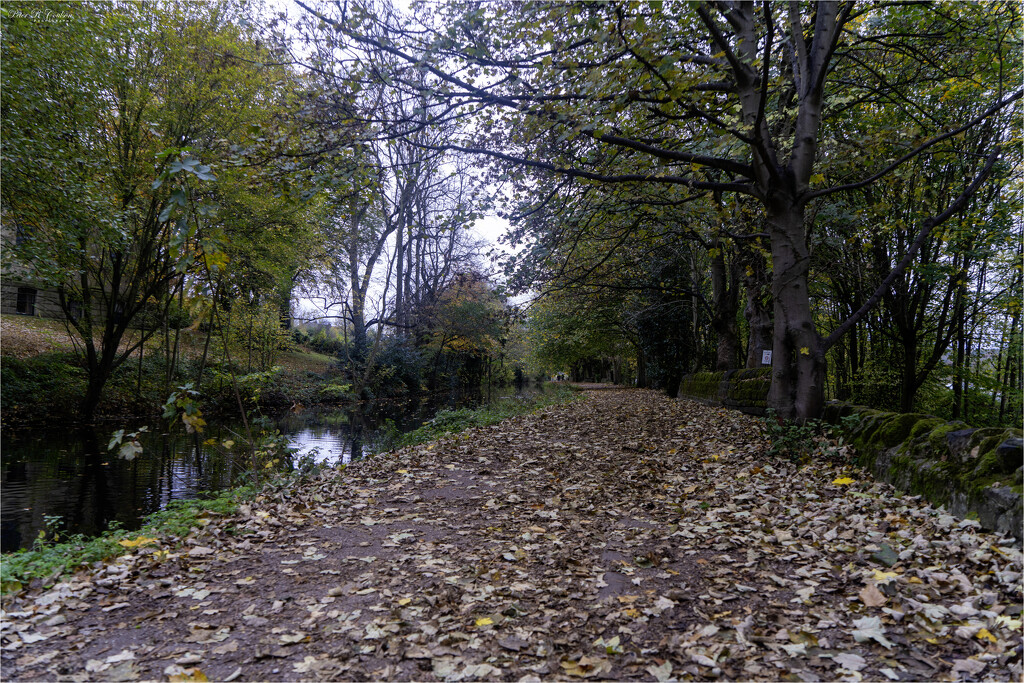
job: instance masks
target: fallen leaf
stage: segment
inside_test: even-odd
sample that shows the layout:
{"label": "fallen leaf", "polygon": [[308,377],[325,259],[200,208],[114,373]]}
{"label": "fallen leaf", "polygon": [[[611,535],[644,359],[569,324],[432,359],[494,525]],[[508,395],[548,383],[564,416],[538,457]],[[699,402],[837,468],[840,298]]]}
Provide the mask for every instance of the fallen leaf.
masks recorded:
{"label": "fallen leaf", "polygon": [[975,659],[960,659],[953,663],[952,671],[954,674],[962,672],[974,676],[979,674],[987,667],[986,663]]}
{"label": "fallen leaf", "polygon": [[529,645],[529,642],[517,637],[512,636],[498,639],[498,645],[506,649],[517,652],[523,649]]}
{"label": "fallen leaf", "polygon": [[996,638],[985,628],[981,628],[974,636],[980,640],[987,640],[990,642],[994,643],[998,642]]}
{"label": "fallen leaf", "polygon": [[841,653],[843,654],[834,655],[832,660],[842,668],[854,672],[858,672],[865,668],[867,664],[866,660],[862,656],[851,653]]}
{"label": "fallen leaf", "polygon": [[663,683],[671,678],[673,667],[672,662],[666,661],[658,666],[651,665],[646,667],[646,671],[652,675],[659,683]]}
{"label": "fallen leaf", "polygon": [[611,665],[607,660],[587,656],[583,656],[577,661],[567,659],[561,661],[560,665],[568,675],[584,678],[596,677],[606,672],[611,670]]}
{"label": "fallen leaf", "polygon": [[896,578],[900,575],[895,572],[887,572],[873,569],[873,578],[876,583],[880,584],[884,584]]}
{"label": "fallen leaf", "polygon": [[857,481],[849,477],[841,477],[833,480],[832,484],[843,485],[847,485],[855,483]]}
{"label": "fallen leaf", "polygon": [[878,607],[883,605],[889,600],[875,585],[869,584],[859,592],[859,596],[864,605],[871,607]]}
{"label": "fallen leaf", "polygon": [[139,536],[138,538],[130,540],[131,539],[123,539],[117,542],[120,545],[127,548],[138,547],[157,543],[158,538],[151,537]]}
{"label": "fallen leaf", "polygon": [[884,637],[884,630],[879,617],[865,617],[860,619],[854,620],[855,629],[850,632],[854,637],[857,642],[865,642],[872,639],[887,648],[891,649],[895,645]]}
{"label": "fallen leaf", "polygon": [[135,659],[135,652],[124,648],[120,653],[105,658],[105,663],[112,664]]}

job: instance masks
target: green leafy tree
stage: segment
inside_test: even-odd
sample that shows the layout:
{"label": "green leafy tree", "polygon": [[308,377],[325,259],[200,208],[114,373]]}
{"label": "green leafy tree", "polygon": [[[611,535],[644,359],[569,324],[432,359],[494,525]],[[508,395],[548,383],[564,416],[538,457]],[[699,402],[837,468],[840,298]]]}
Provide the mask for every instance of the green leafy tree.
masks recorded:
{"label": "green leafy tree", "polygon": [[257,65],[270,60],[254,34],[242,28],[245,11],[239,4],[59,4],[59,21],[41,20],[37,12],[3,16],[2,116],[4,129],[2,191],[3,207],[29,234],[8,250],[36,280],[57,287],[66,317],[80,342],[89,378],[81,409],[83,416],[91,419],[107,379],[155,330],[151,325],[129,335],[147,309],[163,315],[194,269],[220,269],[225,263],[222,232],[218,230],[208,198],[216,176],[211,166],[234,155],[228,139],[243,143],[252,105],[273,96]]}
{"label": "green leafy tree", "polygon": [[[422,25],[404,26],[360,3],[348,3],[349,21],[309,8],[362,48],[387,52],[421,71],[415,80],[396,75],[395,81],[421,93],[427,91],[444,105],[435,120],[476,117],[464,136],[442,147],[484,155],[495,160],[495,177],[509,178],[528,193],[541,174],[557,174],[578,183],[677,186],[693,193],[716,192],[745,194],[760,204],[771,260],[774,329],[771,404],[782,416],[808,418],[819,414],[824,396],[825,352],[880,300],[874,295],[847,321],[825,336],[815,325],[809,283],[813,223],[807,207],[825,197],[870,186],[939,143],[971,129],[986,128],[992,133],[964,164],[964,181],[938,214],[917,216],[918,235],[924,235],[959,211],[984,182],[1006,143],[997,133],[1023,93],[1007,89],[1020,80],[1019,7],[1012,3],[987,5],[984,13],[964,4],[892,5],[848,2],[509,4],[450,3],[419,15]],[[836,178],[823,174],[823,155],[858,159],[863,146],[884,135],[896,136],[899,154],[874,166],[861,165]],[[984,103],[979,113],[966,121],[931,103],[944,92],[967,87]],[[888,105],[930,113],[915,117],[913,128],[870,119],[873,108]],[[852,113],[862,117],[867,132],[828,139],[826,122]],[[934,83],[929,93],[907,84]],[[890,275],[897,277],[906,264],[901,258]],[[917,238],[907,247],[910,254],[920,249]]]}

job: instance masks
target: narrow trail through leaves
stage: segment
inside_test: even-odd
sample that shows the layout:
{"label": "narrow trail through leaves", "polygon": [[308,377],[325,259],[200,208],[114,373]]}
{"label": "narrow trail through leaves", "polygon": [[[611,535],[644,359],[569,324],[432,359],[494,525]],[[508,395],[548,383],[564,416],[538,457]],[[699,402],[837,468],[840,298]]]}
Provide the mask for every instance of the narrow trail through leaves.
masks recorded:
{"label": "narrow trail through leaves", "polygon": [[177,548],[146,539],[104,570],[78,574],[47,591],[28,591],[5,605],[1,650],[7,680],[372,680],[576,679],[1005,680],[1021,678],[1021,548],[854,472],[769,458],[756,419],[639,390],[589,392],[586,400],[371,459],[246,504],[234,518],[213,518]]}

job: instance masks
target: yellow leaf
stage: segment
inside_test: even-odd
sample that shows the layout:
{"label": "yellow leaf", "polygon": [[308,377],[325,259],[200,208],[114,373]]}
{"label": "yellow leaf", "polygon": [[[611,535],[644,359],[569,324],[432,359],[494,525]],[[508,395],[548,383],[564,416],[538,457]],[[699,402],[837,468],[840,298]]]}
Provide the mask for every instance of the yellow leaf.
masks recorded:
{"label": "yellow leaf", "polygon": [[1005,615],[1000,615],[996,617],[996,623],[1000,625],[1012,629],[1010,630],[1019,631],[1022,627],[1022,620],[1013,618]]}
{"label": "yellow leaf", "polygon": [[997,643],[997,639],[985,628],[981,628],[975,636],[980,640],[987,640],[993,643]]}
{"label": "yellow leaf", "polygon": [[483,626],[490,625],[494,623],[492,619],[488,617],[484,617],[476,620],[475,625],[479,627],[479,626]]}
{"label": "yellow leaf", "polygon": [[398,603],[400,606],[404,606],[410,603],[411,603],[412,599],[410,598],[403,598],[398,600]]}
{"label": "yellow leaf", "polygon": [[833,480],[832,484],[843,485],[847,485],[855,483],[857,481],[849,477],[841,477]]}
{"label": "yellow leaf", "polygon": [[405,469],[399,469],[395,472],[402,474],[408,474],[409,472],[409,470]]}
{"label": "yellow leaf", "polygon": [[803,355],[810,355],[810,351],[808,347],[801,347],[800,350],[800,354]]}
{"label": "yellow leaf", "polygon": [[631,618],[639,618],[641,615],[640,611],[634,608],[630,608],[622,611],[623,614]]}
{"label": "yellow leaf", "polygon": [[128,548],[132,548],[157,543],[157,538],[141,536],[133,540],[123,539],[118,542],[121,546]]}
{"label": "yellow leaf", "polygon": [[897,578],[899,574],[895,572],[886,572],[875,569],[873,572],[873,578],[876,582],[881,583],[885,583],[893,579]]}
{"label": "yellow leaf", "polygon": [[198,668],[193,668],[189,669],[185,669],[181,674],[171,675],[170,674],[169,679],[172,683],[197,682],[208,682],[209,680],[205,674]]}

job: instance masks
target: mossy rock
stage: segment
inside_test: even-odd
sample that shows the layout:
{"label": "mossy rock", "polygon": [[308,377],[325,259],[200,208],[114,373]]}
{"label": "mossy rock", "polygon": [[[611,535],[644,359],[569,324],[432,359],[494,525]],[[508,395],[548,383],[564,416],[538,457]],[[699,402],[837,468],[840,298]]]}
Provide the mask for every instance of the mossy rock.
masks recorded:
{"label": "mossy rock", "polygon": [[747,369],[741,369],[734,372],[730,379],[734,381],[757,379],[768,382],[770,385],[771,375],[771,368],[751,368]]}
{"label": "mossy rock", "polygon": [[882,423],[898,414],[868,409],[861,413],[861,420],[853,435],[856,445],[866,448],[877,448],[877,444],[874,443],[874,435]]}
{"label": "mossy rock", "polygon": [[882,478],[898,488],[908,491],[915,495],[922,495],[936,504],[945,504],[956,487],[955,478],[951,473],[950,463],[926,459],[915,458],[907,455],[895,455],[889,461],[888,471],[876,472]]}
{"label": "mossy rock", "polygon": [[874,435],[872,440],[882,447],[891,447],[902,443],[910,436],[915,426],[920,422],[932,419],[929,415],[908,413],[910,414],[897,414],[882,421]]}
{"label": "mossy rock", "polygon": [[1005,473],[1019,469],[1024,463],[1024,439],[1018,436],[1011,436],[1001,442],[996,449],[997,456],[1000,460],[1002,469]]}
{"label": "mossy rock", "polygon": [[740,384],[731,384],[728,393],[729,397],[735,399],[747,399],[753,401],[766,401],[771,383],[757,380],[752,381],[748,380]]}
{"label": "mossy rock", "polygon": [[948,453],[944,443],[940,440],[938,449],[934,448],[929,439],[931,433],[944,424],[940,418],[928,418],[916,422],[911,428],[910,433],[899,446],[899,452],[916,458],[933,459],[947,459]]}
{"label": "mossy rock", "polygon": [[937,428],[946,423],[938,417],[931,417],[920,420],[915,424],[914,424],[909,435],[909,439],[916,439],[927,433],[928,435]]}
{"label": "mossy rock", "polygon": [[959,428],[947,430],[945,437],[947,448],[951,456],[956,460],[960,462],[964,462],[968,461],[971,450],[970,442],[973,435],[977,430],[962,423],[955,426]]}
{"label": "mossy rock", "polygon": [[948,457],[951,453],[947,439],[949,433],[963,429],[967,425],[958,421],[941,423],[937,425],[925,436],[923,440],[931,451],[934,457],[939,459]]}
{"label": "mossy rock", "polygon": [[[1014,472],[1021,464],[1021,439],[1015,435],[1014,430],[1006,430],[983,438],[977,443],[978,457],[973,473],[976,480],[997,475],[1008,475]],[[980,430],[990,432],[990,429]]]}
{"label": "mossy rock", "polygon": [[984,441],[989,441],[990,445],[978,449],[980,454],[995,447],[995,444],[990,442],[996,441],[1005,433],[1007,438],[1011,437],[1012,433],[1008,430],[998,427],[988,427],[975,430],[971,436],[969,442],[969,447],[972,449],[978,446],[982,446]]}
{"label": "mossy rock", "polygon": [[828,422],[838,424],[841,419],[858,412],[859,407],[847,402],[835,401],[830,401],[825,404],[823,411],[823,419]]}

